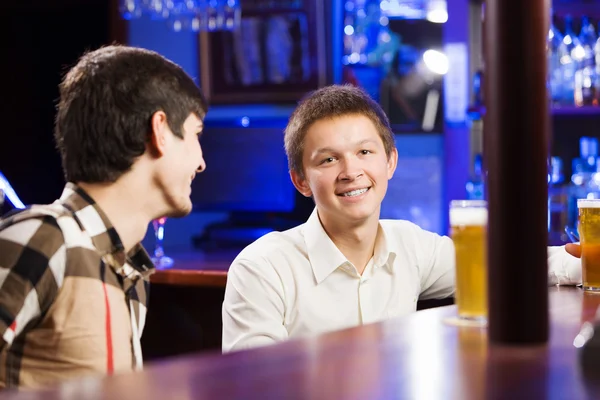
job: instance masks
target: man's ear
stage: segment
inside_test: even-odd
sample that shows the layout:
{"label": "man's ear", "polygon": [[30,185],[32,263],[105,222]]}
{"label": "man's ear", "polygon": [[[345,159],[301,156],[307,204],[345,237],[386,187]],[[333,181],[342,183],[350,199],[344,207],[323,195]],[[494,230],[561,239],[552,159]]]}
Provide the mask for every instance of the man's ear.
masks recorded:
{"label": "man's ear", "polygon": [[290,176],[293,183],[296,188],[300,193],[306,197],[310,197],[312,196],[312,192],[308,184],[308,181],[298,173],[295,171],[290,171]]}
{"label": "man's ear", "polygon": [[393,176],[397,166],[398,158],[398,152],[396,148],[394,147],[390,153],[387,164],[388,180],[390,180]]}
{"label": "man's ear", "polygon": [[152,115],[151,120],[151,125],[150,146],[152,153],[159,157],[165,153],[167,139],[167,135],[170,131],[167,121],[167,115],[162,111],[157,111]]}

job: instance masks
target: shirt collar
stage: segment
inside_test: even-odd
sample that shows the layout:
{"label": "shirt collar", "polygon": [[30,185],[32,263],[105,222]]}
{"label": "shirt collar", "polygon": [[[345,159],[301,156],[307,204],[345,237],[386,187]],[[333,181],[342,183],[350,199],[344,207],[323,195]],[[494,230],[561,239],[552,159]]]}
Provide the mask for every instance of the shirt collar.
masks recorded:
{"label": "shirt collar", "polygon": [[[307,253],[317,284],[321,282],[334,271],[341,266],[349,262],[346,258],[333,242],[324,229],[320,221],[316,207],[304,225],[303,232],[304,239],[307,247]],[[393,262],[395,258],[395,253],[389,251],[389,247],[384,230],[380,222],[375,245],[374,256],[374,267],[385,265],[389,272],[393,272]]]}
{"label": "shirt collar", "polygon": [[395,252],[390,250],[390,245],[388,239],[388,237],[383,226],[380,221],[379,223],[378,230],[375,244],[374,255],[374,267],[379,267],[384,266],[392,274],[394,270],[393,267],[396,256]]}
{"label": "shirt collar", "polygon": [[153,272],[154,266],[149,255],[140,243],[136,244],[127,254],[125,252],[123,244],[116,230],[104,212],[96,202],[80,187],[72,183],[67,183],[59,200],[66,208],[73,212],[82,229],[86,231],[90,236],[94,245],[103,257],[109,255],[108,259],[111,260],[110,264],[116,269],[118,273],[128,274],[123,268],[128,261],[135,270],[145,276]]}

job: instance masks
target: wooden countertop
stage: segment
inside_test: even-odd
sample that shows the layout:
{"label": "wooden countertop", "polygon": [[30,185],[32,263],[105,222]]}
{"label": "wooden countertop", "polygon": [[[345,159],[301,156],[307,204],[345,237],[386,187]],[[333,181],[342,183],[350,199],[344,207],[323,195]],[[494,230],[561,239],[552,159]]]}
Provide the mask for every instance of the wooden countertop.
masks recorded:
{"label": "wooden countertop", "polygon": [[180,251],[168,253],[174,260],[174,265],[168,269],[157,270],[151,277],[151,283],[156,284],[162,284],[207,287],[225,287],[227,276],[227,271],[238,252],[214,252],[208,253],[197,251]]}
{"label": "wooden countertop", "polygon": [[600,295],[588,294],[575,287],[552,287],[550,291],[551,340],[547,346],[507,347],[487,344],[487,329],[456,327],[444,323],[445,318],[456,314],[455,305],[418,312],[405,317],[257,349],[226,354],[193,355],[147,366],[143,372],[125,374],[108,378],[83,380],[66,384],[54,390],[25,393],[0,393],[0,399],[167,399],[263,398],[350,399],[480,399],[484,398],[513,399],[580,399],[599,393],[597,384],[584,380],[578,366],[577,349],[572,345],[582,322],[592,319],[600,302]]}

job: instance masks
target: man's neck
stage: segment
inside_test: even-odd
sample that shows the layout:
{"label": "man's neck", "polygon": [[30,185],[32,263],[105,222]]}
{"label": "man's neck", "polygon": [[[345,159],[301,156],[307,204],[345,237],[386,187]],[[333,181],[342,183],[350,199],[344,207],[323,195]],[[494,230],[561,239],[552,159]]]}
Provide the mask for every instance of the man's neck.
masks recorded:
{"label": "man's neck", "polygon": [[90,195],[106,215],[119,235],[126,252],[132,249],[137,243],[141,242],[145,235],[151,218],[145,203],[143,193],[147,193],[143,189],[138,187],[126,178],[120,179],[117,182],[111,183],[92,184],[88,183],[77,183],[89,195]]}
{"label": "man's neck", "polygon": [[329,223],[321,221],[324,228],[328,235],[337,247],[342,253],[356,268],[359,274],[362,275],[370,259],[373,257],[376,239],[379,226],[379,221],[376,215],[367,220],[350,226],[333,223]]}

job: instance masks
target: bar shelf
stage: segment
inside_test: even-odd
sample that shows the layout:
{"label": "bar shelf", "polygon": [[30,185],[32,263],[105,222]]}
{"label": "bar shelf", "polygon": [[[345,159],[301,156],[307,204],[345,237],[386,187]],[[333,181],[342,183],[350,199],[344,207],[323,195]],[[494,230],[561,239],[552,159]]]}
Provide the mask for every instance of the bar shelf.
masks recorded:
{"label": "bar shelf", "polygon": [[[550,108],[550,114],[554,116],[600,116],[600,106],[584,106],[580,107],[572,106],[554,106]],[[481,120],[485,114],[486,110],[484,106],[472,106],[467,110],[467,114],[470,120]]]}
{"label": "bar shelf", "polygon": [[595,18],[600,18],[600,2],[597,0],[554,0],[552,5],[554,14],[560,17],[563,17],[569,15],[576,18],[584,16]]}
{"label": "bar shelf", "polygon": [[571,106],[556,106],[551,108],[551,114],[555,116],[600,116],[600,106],[585,106],[581,107]]}

